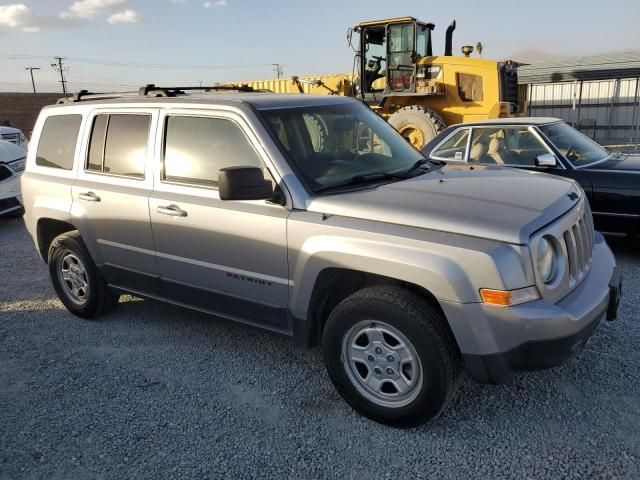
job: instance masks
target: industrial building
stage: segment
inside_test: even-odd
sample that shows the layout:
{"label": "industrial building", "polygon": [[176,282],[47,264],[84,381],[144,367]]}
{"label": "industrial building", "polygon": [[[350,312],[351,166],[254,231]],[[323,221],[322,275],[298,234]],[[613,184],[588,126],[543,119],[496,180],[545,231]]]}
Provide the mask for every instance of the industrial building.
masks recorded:
{"label": "industrial building", "polygon": [[518,69],[520,88],[526,91],[528,116],[540,116],[561,118],[600,143],[622,150],[637,150],[640,139],[640,108],[639,104],[640,74],[640,51],[630,51],[582,57],[575,57],[523,65]]}

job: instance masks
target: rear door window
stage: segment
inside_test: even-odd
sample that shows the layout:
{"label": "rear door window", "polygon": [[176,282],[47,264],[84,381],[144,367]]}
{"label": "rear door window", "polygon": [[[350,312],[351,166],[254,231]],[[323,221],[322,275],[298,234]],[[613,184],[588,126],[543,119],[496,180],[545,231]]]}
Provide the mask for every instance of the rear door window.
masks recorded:
{"label": "rear door window", "polygon": [[36,155],[36,165],[46,167],[68,170],[72,170],[74,160],[76,144],[82,119],[81,115],[75,114],[73,115],[61,115],[49,116],[46,120],[42,130],[38,144]]}
{"label": "rear door window", "polygon": [[151,116],[146,114],[100,114],[95,117],[92,128],[87,165],[87,170],[108,174],[139,178],[144,178],[145,163]]}

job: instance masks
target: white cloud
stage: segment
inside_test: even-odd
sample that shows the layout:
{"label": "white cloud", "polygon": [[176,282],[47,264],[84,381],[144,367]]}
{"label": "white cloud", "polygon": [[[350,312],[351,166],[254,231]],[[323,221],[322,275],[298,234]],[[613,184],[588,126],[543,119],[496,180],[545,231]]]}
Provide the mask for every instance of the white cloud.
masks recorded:
{"label": "white cloud", "polygon": [[219,0],[214,2],[210,1],[206,1],[203,3],[203,7],[205,8],[222,7],[227,5],[227,1],[225,0]]}
{"label": "white cloud", "polygon": [[0,6],[0,27],[19,28],[25,32],[32,33],[39,31],[39,27],[37,26],[35,17],[26,5],[22,4],[12,4],[8,5]]}
{"label": "white cloud", "polygon": [[130,0],[78,0],[73,3],[68,10],[55,15],[38,15],[32,12],[27,5],[21,3],[5,5],[0,5],[0,31],[4,28],[21,30],[27,33],[35,33],[44,28],[64,28],[82,26],[97,20],[106,20],[109,24],[126,23],[137,23],[142,17],[138,11],[128,7]]}
{"label": "white cloud", "polygon": [[136,23],[141,19],[141,15],[136,11],[131,9],[127,9],[116,13],[110,16],[106,21],[111,24],[124,23]]}
{"label": "white cloud", "polygon": [[68,11],[60,13],[60,18],[76,18],[91,19],[102,14],[106,13],[127,3],[129,0],[78,0],[73,3]]}

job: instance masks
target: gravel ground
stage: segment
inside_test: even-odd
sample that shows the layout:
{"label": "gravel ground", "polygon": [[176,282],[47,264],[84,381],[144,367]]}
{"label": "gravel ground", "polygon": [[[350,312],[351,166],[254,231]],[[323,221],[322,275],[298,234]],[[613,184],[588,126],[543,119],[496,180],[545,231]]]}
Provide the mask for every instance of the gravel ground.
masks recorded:
{"label": "gravel ground", "polygon": [[156,302],[125,298],[115,311],[97,321],[83,321],[64,310],[50,286],[45,265],[38,259],[21,220],[0,220],[0,478],[86,479],[167,478],[468,478],[640,478],[640,328],[637,319],[640,306],[640,244],[618,238],[609,239],[624,270],[624,293],[618,322],[601,324],[583,355],[558,369],[521,375],[508,386],[482,386],[466,378],[451,408],[435,422],[417,429],[399,430],[378,425],[354,413],[332,388],[317,350],[301,353],[283,338]]}

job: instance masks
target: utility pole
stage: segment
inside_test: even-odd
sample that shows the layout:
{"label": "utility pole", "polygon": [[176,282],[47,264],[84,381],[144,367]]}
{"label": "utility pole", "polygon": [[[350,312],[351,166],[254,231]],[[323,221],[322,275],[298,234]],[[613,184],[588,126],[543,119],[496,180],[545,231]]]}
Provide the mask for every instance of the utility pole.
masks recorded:
{"label": "utility pole", "polygon": [[283,73],[283,69],[281,64],[277,63],[275,63],[271,65],[273,65],[277,76],[277,79],[280,79]]}
{"label": "utility pole", "polygon": [[66,86],[66,82],[64,77],[64,73],[65,69],[63,65],[63,62],[64,58],[62,57],[54,57],[57,62],[58,63],[52,63],[51,66],[54,70],[59,71],[61,78],[61,82],[64,96],[65,95],[67,94]]}
{"label": "utility pole", "polygon": [[38,67],[26,67],[25,70],[29,70],[33,89],[33,92],[35,95],[36,91],[35,83],[34,81],[33,70],[40,70],[40,68]]}

